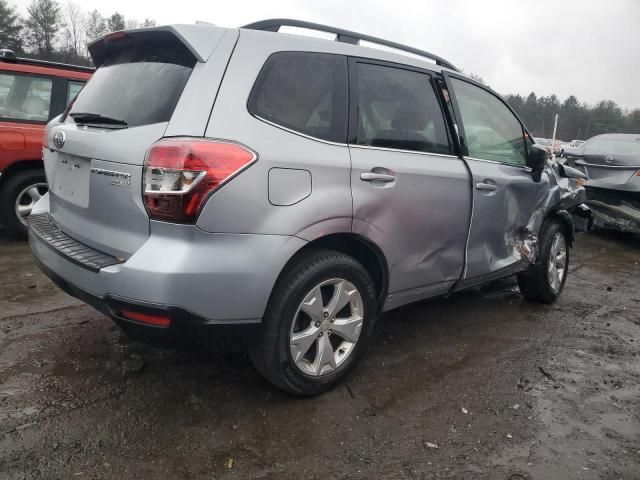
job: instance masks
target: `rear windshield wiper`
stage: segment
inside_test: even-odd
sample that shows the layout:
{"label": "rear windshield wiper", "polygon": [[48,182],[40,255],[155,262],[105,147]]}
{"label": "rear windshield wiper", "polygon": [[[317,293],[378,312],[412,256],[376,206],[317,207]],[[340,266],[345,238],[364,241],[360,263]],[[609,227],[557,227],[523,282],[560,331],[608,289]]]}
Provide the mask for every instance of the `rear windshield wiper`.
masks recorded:
{"label": "rear windshield wiper", "polygon": [[121,119],[97,113],[81,112],[76,112],[68,114],[73,119],[75,123],[81,124],[100,125],[107,126],[107,128],[125,128],[128,126],[127,122]]}

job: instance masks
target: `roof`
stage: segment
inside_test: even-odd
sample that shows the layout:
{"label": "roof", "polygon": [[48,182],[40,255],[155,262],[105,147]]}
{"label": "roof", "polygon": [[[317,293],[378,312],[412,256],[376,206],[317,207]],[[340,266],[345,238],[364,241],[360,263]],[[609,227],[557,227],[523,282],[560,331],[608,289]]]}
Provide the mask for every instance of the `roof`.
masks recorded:
{"label": "roof", "polygon": [[51,76],[82,79],[87,79],[95,71],[92,67],[73,65],[55,62],[17,57],[0,57],[0,70],[5,71],[9,70],[24,73],[31,73]]}

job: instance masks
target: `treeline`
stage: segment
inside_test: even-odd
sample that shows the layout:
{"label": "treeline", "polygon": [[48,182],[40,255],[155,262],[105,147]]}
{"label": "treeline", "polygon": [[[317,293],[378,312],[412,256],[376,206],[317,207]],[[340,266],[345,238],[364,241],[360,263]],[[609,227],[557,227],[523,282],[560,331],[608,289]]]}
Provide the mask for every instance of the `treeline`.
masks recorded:
{"label": "treeline", "polygon": [[611,100],[604,100],[592,106],[580,101],[574,96],[570,96],[561,103],[556,95],[538,97],[532,92],[526,98],[519,95],[507,95],[506,99],[512,107],[521,117],[534,136],[546,138],[552,138],[555,114],[559,114],[559,118],[556,138],[568,141],[575,139],[581,139],[585,140],[593,136],[604,133],[633,133],[640,134],[640,109],[624,110]]}
{"label": "treeline", "polygon": [[7,48],[14,51],[20,56],[74,64],[91,65],[86,45],[93,40],[107,33],[120,30],[155,26],[155,21],[150,19],[138,20],[125,18],[122,14],[115,12],[108,16],[103,16],[98,10],[86,11],[71,1],[62,4],[55,0],[32,0],[27,10],[27,15],[23,17],[5,0],[0,0],[0,48]]}

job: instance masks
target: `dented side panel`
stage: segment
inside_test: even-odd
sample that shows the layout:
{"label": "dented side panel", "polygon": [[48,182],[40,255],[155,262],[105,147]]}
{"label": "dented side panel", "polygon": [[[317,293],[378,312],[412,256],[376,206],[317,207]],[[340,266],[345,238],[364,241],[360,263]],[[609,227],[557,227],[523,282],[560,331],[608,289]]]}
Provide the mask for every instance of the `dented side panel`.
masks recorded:
{"label": "dented side panel", "polygon": [[[473,175],[474,189],[473,214],[467,249],[467,266],[460,287],[468,286],[521,271],[537,260],[538,236],[543,223],[550,215],[564,213],[585,202],[584,187],[580,186],[578,180],[561,176],[558,165],[549,161],[539,183],[534,181],[529,169],[467,158],[467,162]],[[495,184],[495,190],[485,190],[477,188],[481,184]]]}
{"label": "dented side panel", "polygon": [[[464,278],[465,282],[495,273],[501,274],[512,269],[518,269],[523,256],[532,259],[535,238],[530,235],[538,232],[528,228],[534,215],[549,190],[549,177],[543,174],[541,181],[537,183],[533,181],[530,170],[526,168],[468,158],[467,162],[473,176],[474,196],[473,214],[467,249],[467,266]],[[485,190],[483,185],[495,185],[495,190]]]}

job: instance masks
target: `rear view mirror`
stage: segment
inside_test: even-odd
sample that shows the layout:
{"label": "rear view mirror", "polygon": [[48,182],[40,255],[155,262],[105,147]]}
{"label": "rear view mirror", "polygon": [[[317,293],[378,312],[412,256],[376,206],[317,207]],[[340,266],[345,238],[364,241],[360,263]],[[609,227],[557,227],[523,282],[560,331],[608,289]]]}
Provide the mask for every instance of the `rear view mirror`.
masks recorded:
{"label": "rear view mirror", "polygon": [[528,153],[528,165],[532,170],[532,177],[535,182],[539,182],[547,160],[549,156],[549,153],[545,147],[537,144],[533,144]]}

